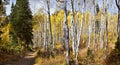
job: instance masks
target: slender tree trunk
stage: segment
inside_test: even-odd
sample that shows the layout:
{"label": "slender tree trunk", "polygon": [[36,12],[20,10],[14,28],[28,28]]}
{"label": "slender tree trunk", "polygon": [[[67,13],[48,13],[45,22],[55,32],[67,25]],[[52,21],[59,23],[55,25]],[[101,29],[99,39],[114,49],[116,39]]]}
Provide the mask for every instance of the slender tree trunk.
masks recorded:
{"label": "slender tree trunk", "polygon": [[118,36],[116,44],[116,47],[114,47],[120,51],[120,10],[119,8],[118,15],[118,19],[117,30]]}
{"label": "slender tree trunk", "polygon": [[107,15],[106,17],[106,21],[105,19],[106,23],[106,39],[105,43],[106,41],[105,48],[105,54],[104,58],[106,58],[107,51],[106,53],[108,45],[108,24]]}
{"label": "slender tree trunk", "polygon": [[45,19],[44,24],[44,47],[47,52],[48,45],[47,40],[48,42],[47,37],[47,22],[44,16],[44,21]]}
{"label": "slender tree trunk", "polygon": [[53,37],[52,32],[52,28],[51,24],[52,26],[50,15],[50,0],[47,0],[47,6],[48,12],[47,10],[48,15],[48,19],[50,28],[50,53],[54,52],[53,51]]}
{"label": "slender tree trunk", "polygon": [[[83,28],[83,19],[84,19],[84,14],[83,14],[84,8],[85,8],[85,4],[83,2],[82,15],[83,16],[81,20],[78,20],[79,17],[78,16],[76,21],[76,28],[75,29],[76,30],[75,60],[76,60],[76,63],[78,65],[78,52],[79,52],[80,38],[82,33],[82,28]],[[80,14],[77,14],[77,16]],[[79,23],[80,22],[80,23]],[[80,24],[80,25],[79,24]]]}
{"label": "slender tree trunk", "polygon": [[66,50],[66,61],[68,65],[70,65],[69,62],[70,61],[69,58],[70,54],[69,45],[69,31],[67,18],[67,0],[65,0],[64,3],[64,39]]}
{"label": "slender tree trunk", "polygon": [[[57,30],[56,27],[56,23],[54,23],[54,29],[53,40],[53,49],[56,42],[58,42],[57,37],[57,33],[56,35]],[[55,22],[55,21],[54,20],[54,22]]]}
{"label": "slender tree trunk", "polygon": [[42,24],[43,23],[39,22],[39,27],[40,32],[38,34],[39,38],[38,36],[38,43],[39,49],[41,47],[42,39],[42,29],[40,29],[40,26],[42,28]]}
{"label": "slender tree trunk", "polygon": [[117,8],[118,8],[118,17],[117,28],[117,32],[118,36],[117,41],[115,47],[117,49],[120,51],[120,0],[115,0]]}
{"label": "slender tree trunk", "polygon": [[93,47],[94,49],[97,42],[96,31],[96,22],[97,10],[96,5],[96,1],[95,0],[93,1],[94,7],[94,43]]}
{"label": "slender tree trunk", "polygon": [[117,30],[118,36],[118,40],[120,40],[120,9],[118,12],[118,19]]}
{"label": "slender tree trunk", "polygon": [[75,43],[76,45],[75,40],[75,26],[74,22],[75,24],[74,19],[74,0],[71,0],[71,5],[72,9],[70,10],[72,10],[71,17],[70,30],[72,39],[72,43],[73,55],[75,54]]}
{"label": "slender tree trunk", "polygon": [[90,18],[88,30],[88,44],[87,48],[90,48],[90,42],[92,41],[90,41],[91,29],[92,31],[91,26],[91,16]]}
{"label": "slender tree trunk", "polygon": [[94,38],[95,42],[94,40],[95,44],[94,47],[96,52],[98,49],[98,40],[99,30],[100,24],[98,20],[96,19],[96,15],[97,16],[99,12],[99,8],[98,4],[95,3],[95,12],[94,10],[95,14],[95,17],[94,28],[95,29],[94,32],[95,33]]}
{"label": "slender tree trunk", "polygon": [[101,19],[100,26],[100,49],[104,48],[103,47],[103,19],[102,21],[103,17],[102,19],[103,15],[101,15]]}
{"label": "slender tree trunk", "polygon": [[[78,55],[80,42],[80,39],[82,31],[83,21],[83,17],[80,22],[81,22],[79,27],[78,23],[77,25],[76,23],[77,27],[76,26],[77,30],[77,33],[76,38],[77,36],[76,42],[77,40],[75,50],[76,51],[75,55],[76,54],[75,56],[77,65],[78,63]],[[79,22],[78,20],[77,22]]]}
{"label": "slender tree trunk", "polygon": [[107,13],[107,7],[106,9],[107,5],[107,0],[104,0],[103,5],[105,18],[105,22],[106,28],[105,26],[106,30],[106,42],[105,40],[106,44],[105,42],[104,54],[104,58],[106,58],[107,51],[106,53],[108,45],[108,26]]}

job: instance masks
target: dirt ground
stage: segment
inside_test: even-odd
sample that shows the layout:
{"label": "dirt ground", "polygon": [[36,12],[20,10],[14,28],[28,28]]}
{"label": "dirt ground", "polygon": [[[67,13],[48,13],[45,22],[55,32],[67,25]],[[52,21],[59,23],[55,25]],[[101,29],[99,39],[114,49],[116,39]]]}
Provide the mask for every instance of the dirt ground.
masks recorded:
{"label": "dirt ground", "polygon": [[35,56],[34,52],[27,52],[23,57],[15,56],[16,55],[12,56],[12,55],[7,56],[7,54],[2,55],[5,57],[0,57],[0,65],[34,65],[35,61]]}

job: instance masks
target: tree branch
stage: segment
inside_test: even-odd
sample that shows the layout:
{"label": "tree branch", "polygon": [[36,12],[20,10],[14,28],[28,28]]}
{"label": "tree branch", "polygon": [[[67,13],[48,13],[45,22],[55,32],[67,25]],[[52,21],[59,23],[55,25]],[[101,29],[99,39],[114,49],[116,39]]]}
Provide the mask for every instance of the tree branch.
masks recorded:
{"label": "tree branch", "polygon": [[120,10],[120,6],[118,4],[117,0],[115,0],[117,8]]}
{"label": "tree branch", "polygon": [[56,0],[57,2],[64,3],[64,0]]}

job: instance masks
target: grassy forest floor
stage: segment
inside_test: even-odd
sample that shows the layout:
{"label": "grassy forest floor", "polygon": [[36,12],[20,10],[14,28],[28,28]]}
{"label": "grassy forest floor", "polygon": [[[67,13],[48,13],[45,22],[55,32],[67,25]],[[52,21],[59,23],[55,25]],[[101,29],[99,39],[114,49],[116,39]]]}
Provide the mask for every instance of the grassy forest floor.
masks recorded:
{"label": "grassy forest floor", "polygon": [[[23,54],[17,55],[6,54],[4,53],[0,54],[0,65],[65,65],[66,63],[65,50],[61,47],[63,46],[59,44],[55,46],[54,53],[54,57],[50,56],[48,59],[48,55],[50,55],[46,53],[43,48],[39,49],[39,53],[38,51],[33,52],[29,51],[25,51]],[[79,53],[78,59],[79,65],[87,65],[85,64],[94,65],[105,65],[104,54],[103,50],[101,50],[95,51],[95,53],[90,55],[89,59],[87,56],[87,48],[85,47],[81,49]],[[109,51],[107,51],[107,56],[114,47],[114,44],[110,44],[109,47]],[[73,56],[71,51],[70,56],[70,61],[73,62],[74,62],[73,60]],[[72,49],[71,50],[72,52]]]}

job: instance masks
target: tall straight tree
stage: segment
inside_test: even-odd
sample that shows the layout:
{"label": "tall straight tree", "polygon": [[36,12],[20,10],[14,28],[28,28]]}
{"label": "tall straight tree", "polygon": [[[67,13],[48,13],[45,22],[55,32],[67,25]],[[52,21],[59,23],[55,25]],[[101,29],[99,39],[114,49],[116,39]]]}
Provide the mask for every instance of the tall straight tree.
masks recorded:
{"label": "tall straight tree", "polygon": [[82,12],[82,18],[83,19],[79,20],[79,15],[78,17],[79,13],[78,11],[77,15],[76,19],[77,19],[75,23],[75,37],[76,35],[75,39],[76,37],[75,42],[75,46],[74,44],[75,48],[75,61],[77,65],[78,63],[78,57],[79,49],[80,41],[81,37],[80,39],[82,33],[83,23],[84,15],[83,11],[85,10],[85,0],[84,0],[82,5],[80,5],[81,1],[79,0],[78,1],[78,6],[82,6],[82,8],[80,8],[79,9],[80,12],[80,9],[82,9],[81,14]]}
{"label": "tall straight tree", "polygon": [[[105,24],[106,28],[105,26],[106,32],[106,38],[105,43],[106,41],[104,51],[105,55],[104,58],[106,58],[106,53],[107,55],[106,51],[108,50],[106,50],[108,46],[108,19],[107,21],[108,18],[106,14],[107,14],[107,12],[108,0],[103,0],[103,4],[104,12],[103,14],[105,15]],[[103,44],[101,44],[101,50],[103,48]],[[102,23],[102,22],[101,21],[101,23]],[[103,26],[102,25],[102,27],[103,27]],[[102,30],[102,29],[101,28],[101,30]]]}
{"label": "tall straight tree", "polygon": [[117,8],[118,8],[118,17],[117,28],[117,32],[118,36],[115,48],[119,50],[120,50],[120,0],[115,0]]}
{"label": "tall straight tree", "polygon": [[63,4],[64,5],[63,8],[64,12],[64,16],[63,29],[63,33],[64,31],[63,36],[63,45],[65,46],[66,52],[66,59],[67,65],[70,65],[70,61],[69,63],[70,59],[70,54],[69,41],[69,31],[68,24],[67,15],[68,17],[67,6],[68,0],[55,0],[58,2]]}
{"label": "tall straight tree", "polygon": [[[94,17],[94,42],[93,47],[95,47],[96,41],[95,29],[95,25],[96,17]],[[96,1],[95,0],[93,1],[94,9],[94,16],[96,16]]]}
{"label": "tall straight tree", "polygon": [[32,15],[31,11],[29,7],[29,0],[17,0],[17,1],[14,7],[13,8],[12,12],[11,13],[10,18],[11,24],[14,30],[14,32],[18,39],[19,37],[20,41],[25,42],[25,43],[27,46],[27,48],[29,44],[32,44],[32,37],[33,39],[32,30]]}
{"label": "tall straight tree", "polygon": [[49,24],[50,28],[50,47],[51,51],[50,49],[51,53],[53,50],[53,39],[52,30],[52,26],[51,25],[53,24],[51,24],[50,11],[50,0],[46,0],[47,6],[48,12],[47,10]]}
{"label": "tall straight tree", "polygon": [[71,0],[71,19],[70,26],[70,30],[72,39],[72,43],[73,55],[75,52],[75,27],[74,22],[75,24],[74,19],[75,19],[74,16],[74,0]]}
{"label": "tall straight tree", "polygon": [[66,60],[68,65],[69,65],[69,60],[70,62],[69,58],[70,54],[69,43],[69,31],[68,24],[67,15],[68,17],[67,10],[67,2],[69,1],[65,0],[64,1],[64,41],[66,49]]}
{"label": "tall straight tree", "polygon": [[97,4],[94,0],[94,13],[95,17],[94,26],[94,46],[96,49],[94,50],[96,50],[98,46],[97,47],[98,40],[97,35],[99,34],[99,30],[100,24],[98,20],[97,21],[96,17],[98,14],[100,10],[99,9],[98,2]]}

